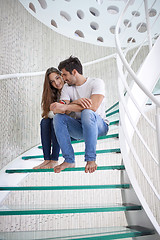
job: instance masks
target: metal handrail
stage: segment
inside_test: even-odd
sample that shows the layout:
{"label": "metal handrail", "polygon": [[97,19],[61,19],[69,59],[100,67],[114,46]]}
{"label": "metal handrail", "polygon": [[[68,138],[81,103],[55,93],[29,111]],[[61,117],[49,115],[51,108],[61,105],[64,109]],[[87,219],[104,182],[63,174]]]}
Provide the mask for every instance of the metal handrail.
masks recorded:
{"label": "metal handrail", "polygon": [[[130,120],[130,122],[132,126],[135,130],[135,131],[139,137],[139,138],[149,153],[153,159],[156,163],[156,164],[160,164],[159,163],[154,156],[147,145],[139,131],[132,119],[130,115],[127,110],[127,108],[125,105],[124,107],[126,111],[125,111],[127,115]],[[119,72],[121,77],[120,81],[121,79],[126,88],[128,93],[129,93],[132,100],[136,106],[139,111],[141,111],[141,110],[137,103],[134,99],[134,98],[127,85],[125,85],[123,77],[121,72],[119,68]],[[152,126],[155,131],[156,129],[150,121],[144,114],[142,111],[141,113],[149,124],[151,125],[151,128]]]}
{"label": "metal handrail", "polygon": [[[36,72],[22,73],[8,74],[0,75],[0,80],[11,79],[16,78],[18,79],[22,77],[26,77],[37,76],[44,75],[45,73],[45,71],[39,71],[41,72]],[[86,66],[87,66],[101,62],[107,60],[111,58],[116,58],[116,53],[109,55],[95,60],[81,64],[85,67]]]}
{"label": "metal handrail", "polygon": [[125,57],[124,56],[123,52],[120,45],[120,41],[118,37],[119,34],[118,33],[120,28],[120,24],[122,21],[122,19],[131,1],[132,0],[129,0],[125,7],[124,11],[123,12],[120,16],[120,18],[119,18],[116,26],[115,33],[116,48],[119,55],[125,67],[132,77],[137,84],[141,89],[148,97],[149,98],[159,107],[160,107],[160,102],[155,98],[153,94],[149,92],[147,88],[141,83],[139,79],[135,73],[130,67],[130,66],[127,61]]}

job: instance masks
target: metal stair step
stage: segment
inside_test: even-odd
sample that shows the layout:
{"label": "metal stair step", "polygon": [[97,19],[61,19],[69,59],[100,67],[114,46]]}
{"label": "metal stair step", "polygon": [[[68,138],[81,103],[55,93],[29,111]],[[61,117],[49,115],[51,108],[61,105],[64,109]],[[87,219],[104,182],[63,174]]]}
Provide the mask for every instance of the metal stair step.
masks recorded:
{"label": "metal stair step", "polygon": [[0,235],[0,239],[4,240],[8,239],[13,240],[31,240],[35,239],[40,240],[51,240],[58,239],[65,240],[70,239],[74,240],[76,239],[97,240],[102,239],[106,240],[119,239],[123,239],[133,237],[145,236],[149,235],[153,235],[155,233],[151,230],[146,228],[134,226],[130,227],[109,227],[95,228],[75,229],[66,229],[42,231],[35,231],[7,232],[1,232]]}
{"label": "metal stair step", "polygon": [[[52,168],[50,169],[8,169],[4,172],[9,173],[20,173],[35,172],[54,172],[54,169]],[[125,169],[124,165],[113,165],[111,166],[99,166],[98,165],[97,170],[123,170]],[[85,171],[85,168],[83,167],[78,167],[76,168],[67,168],[63,170],[62,171],[62,172],[69,171]]]}
{"label": "metal stair step", "polygon": [[131,211],[140,210],[143,208],[139,205],[127,204],[123,205],[125,204],[106,205],[102,204],[102,205],[99,204],[95,205],[95,204],[87,206],[85,205],[70,205],[64,204],[66,205],[59,204],[61,205],[56,204],[58,205],[43,205],[45,206],[39,205],[27,205],[19,205],[15,206],[9,205],[0,205],[0,214],[1,216],[12,215],[27,215],[46,214],[61,214],[80,213],[94,213],[107,212],[126,211]]}
{"label": "metal stair step", "polygon": [[[120,151],[121,153],[120,148],[115,148],[117,149],[112,149],[98,150],[97,149],[96,154],[111,153],[120,153]],[[44,156],[42,155],[35,155],[33,156],[25,156],[21,158],[24,160],[32,159],[39,158],[44,158]],[[78,155],[83,155],[86,153],[84,152],[76,152],[73,154]],[[63,154],[59,154],[60,158],[62,155]]]}
{"label": "metal stair step", "polygon": [[12,186],[0,187],[0,191],[23,191],[40,190],[74,190],[91,189],[127,189],[131,186],[128,184],[111,184],[109,185],[84,185],[66,186]]}

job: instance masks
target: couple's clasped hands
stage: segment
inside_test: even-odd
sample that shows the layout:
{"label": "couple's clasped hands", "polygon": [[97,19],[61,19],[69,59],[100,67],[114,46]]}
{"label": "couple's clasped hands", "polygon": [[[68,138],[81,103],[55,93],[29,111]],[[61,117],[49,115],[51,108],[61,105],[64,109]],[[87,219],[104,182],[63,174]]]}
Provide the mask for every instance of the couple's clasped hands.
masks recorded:
{"label": "couple's clasped hands", "polygon": [[92,100],[88,98],[81,98],[79,99],[74,101],[68,104],[63,104],[56,102],[52,103],[50,106],[50,110],[53,111],[54,114],[59,113],[64,114],[68,111],[72,111],[72,109],[71,105],[74,105],[72,104],[80,106],[83,109],[81,110],[85,109],[89,109],[90,108],[92,104]]}

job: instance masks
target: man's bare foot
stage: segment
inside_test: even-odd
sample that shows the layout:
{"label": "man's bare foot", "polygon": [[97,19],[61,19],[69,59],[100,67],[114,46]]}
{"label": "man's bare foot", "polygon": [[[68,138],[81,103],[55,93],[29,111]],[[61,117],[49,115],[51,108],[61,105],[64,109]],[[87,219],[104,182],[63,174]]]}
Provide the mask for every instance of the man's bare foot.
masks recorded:
{"label": "man's bare foot", "polygon": [[54,170],[55,173],[59,173],[63,170],[67,168],[74,168],[75,167],[75,163],[69,163],[64,161],[63,163],[55,167]]}
{"label": "man's bare foot", "polygon": [[50,162],[50,160],[45,160],[44,162],[37,166],[33,167],[33,169],[40,169],[44,167],[44,166]]}
{"label": "man's bare foot", "polygon": [[58,165],[58,161],[52,160],[50,160],[50,162],[42,167],[40,168],[47,169],[53,168]]}
{"label": "man's bare foot", "polygon": [[89,173],[87,172],[91,173],[95,172],[97,169],[97,165],[95,161],[87,161],[87,163],[85,167],[85,173]]}

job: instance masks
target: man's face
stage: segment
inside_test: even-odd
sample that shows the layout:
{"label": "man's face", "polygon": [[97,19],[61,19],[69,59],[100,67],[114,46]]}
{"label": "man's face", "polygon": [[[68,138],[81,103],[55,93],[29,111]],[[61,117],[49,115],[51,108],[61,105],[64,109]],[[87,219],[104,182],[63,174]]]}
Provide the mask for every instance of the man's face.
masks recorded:
{"label": "man's face", "polygon": [[71,73],[69,72],[64,69],[61,70],[62,74],[63,80],[70,86],[76,85],[76,78],[73,74],[69,74]]}

